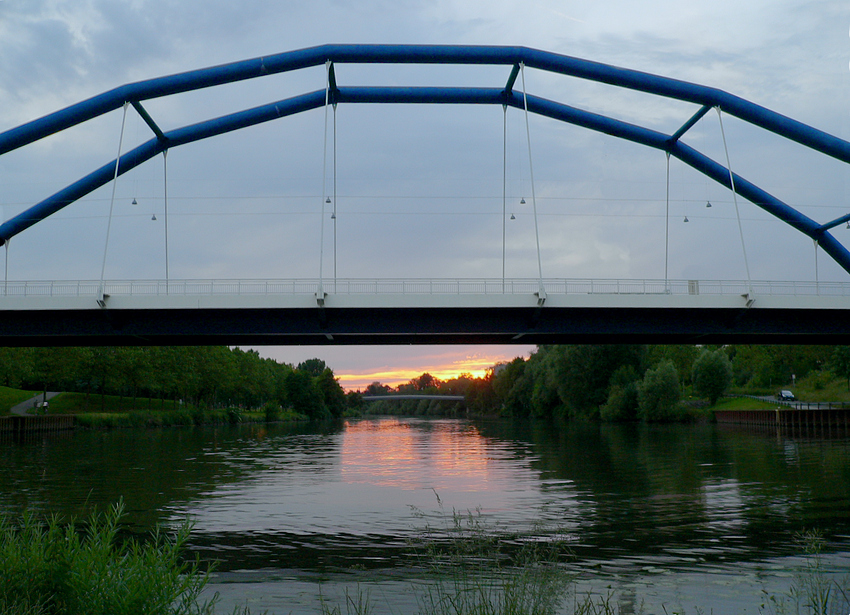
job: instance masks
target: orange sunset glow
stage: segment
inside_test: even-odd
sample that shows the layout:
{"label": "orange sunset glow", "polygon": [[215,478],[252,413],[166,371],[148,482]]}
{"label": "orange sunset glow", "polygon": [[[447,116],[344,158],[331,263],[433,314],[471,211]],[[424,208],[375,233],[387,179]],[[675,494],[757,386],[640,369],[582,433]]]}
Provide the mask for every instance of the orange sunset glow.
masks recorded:
{"label": "orange sunset glow", "polygon": [[334,372],[337,378],[343,388],[347,390],[361,390],[373,382],[377,382],[394,387],[400,384],[404,384],[426,372],[442,381],[453,379],[465,373],[477,378],[484,377],[488,369],[501,362],[508,362],[520,354],[490,353],[483,351],[460,356],[454,353],[443,356],[429,357],[430,360],[414,367],[405,366],[396,368],[380,369],[349,370],[345,372]]}

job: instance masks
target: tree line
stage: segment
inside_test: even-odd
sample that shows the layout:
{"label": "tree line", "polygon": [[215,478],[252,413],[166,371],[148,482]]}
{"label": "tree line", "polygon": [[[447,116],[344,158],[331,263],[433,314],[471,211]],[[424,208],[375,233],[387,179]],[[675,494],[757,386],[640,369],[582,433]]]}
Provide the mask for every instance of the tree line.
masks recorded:
{"label": "tree line", "polygon": [[[713,346],[673,345],[553,345],[539,347],[527,358],[519,357],[493,368],[482,378],[473,378],[469,373],[443,383],[427,373],[394,389],[375,381],[364,392],[371,395],[420,391],[435,394],[464,394],[466,411],[475,414],[578,420],[628,421],[632,420],[655,421],[675,420],[686,417],[690,406],[712,404],[732,387],[755,394],[774,394],[778,389],[790,387],[793,380],[845,378],[850,389],[850,346],[770,346],[748,345]],[[439,413],[442,407],[455,411],[453,406],[413,401],[400,406],[413,414]],[[398,405],[384,404],[376,408],[391,413]]]}
{"label": "tree line", "polygon": [[0,385],[29,390],[51,390],[104,396],[111,395],[126,397],[133,408],[139,398],[157,399],[164,408],[168,401],[212,408],[229,407],[252,409],[271,404],[294,409],[312,419],[340,417],[351,404],[358,404],[357,396],[347,396],[329,367],[321,359],[311,359],[294,366],[259,356],[257,351],[221,346],[198,347],[68,347],[46,348],[0,348]]}
{"label": "tree line", "polygon": [[[132,408],[140,398],[159,400],[163,408],[168,401],[210,407],[260,408],[267,404],[293,409],[313,419],[336,418],[351,410],[412,414],[470,414],[581,420],[672,420],[683,414],[683,395],[695,396],[711,404],[730,387],[766,395],[791,385],[792,380],[844,378],[850,390],[850,346],[771,346],[741,345],[703,347],[680,345],[555,345],[538,347],[528,358],[520,357],[491,368],[483,378],[466,374],[444,381],[426,373],[394,388],[374,381],[362,392],[345,392],[324,360],[311,359],[294,366],[259,356],[258,351],[220,346],[198,347],[100,347],[0,348],[0,384],[30,390],[74,391],[92,395],[116,395],[128,398]],[[433,401],[394,402],[363,406],[362,395],[385,395],[393,392],[464,395],[465,403]]]}

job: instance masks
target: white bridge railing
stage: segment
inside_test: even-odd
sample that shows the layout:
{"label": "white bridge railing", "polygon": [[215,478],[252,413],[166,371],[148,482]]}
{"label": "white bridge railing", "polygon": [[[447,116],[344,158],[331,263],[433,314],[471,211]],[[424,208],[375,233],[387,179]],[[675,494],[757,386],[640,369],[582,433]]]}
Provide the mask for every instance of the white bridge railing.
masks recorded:
{"label": "white bridge railing", "polygon": [[[88,281],[7,281],[0,286],[0,296],[15,297],[53,296],[60,297],[99,297],[102,290],[106,295],[125,296],[298,295],[316,295],[320,289],[327,294],[350,295],[418,294],[445,295],[509,295],[532,294],[540,290],[540,281],[536,279],[350,279],[325,280],[320,284],[319,279],[281,280],[255,280],[168,280]],[[745,281],[690,280],[544,279],[543,286],[547,295],[592,294],[669,295],[724,295],[741,294],[788,296],[850,296],[850,283],[836,282]]]}

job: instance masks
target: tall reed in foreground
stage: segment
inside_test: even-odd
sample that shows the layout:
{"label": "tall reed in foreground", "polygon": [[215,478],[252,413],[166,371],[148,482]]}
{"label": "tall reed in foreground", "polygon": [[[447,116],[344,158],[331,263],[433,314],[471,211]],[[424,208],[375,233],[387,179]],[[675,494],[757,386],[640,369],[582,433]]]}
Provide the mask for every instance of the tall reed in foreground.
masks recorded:
{"label": "tall reed in foreground", "polygon": [[157,530],[149,541],[119,540],[119,520],[124,510],[121,502],[102,514],[93,512],[83,530],[74,522],[64,524],[55,516],[44,522],[28,512],[17,523],[0,516],[0,614],[33,615],[211,615],[216,598],[202,602],[200,595],[208,579],[207,573],[201,570],[199,562],[185,563],[180,554],[189,534],[190,524],[185,522],[172,537]]}
{"label": "tall reed in foreground", "polygon": [[572,578],[563,565],[564,548],[559,540],[541,540],[537,531],[528,536],[506,533],[497,533],[485,525],[480,509],[463,514],[453,510],[451,517],[445,517],[445,527],[437,529],[428,526],[418,543],[432,580],[418,596],[421,615],[553,615],[562,607],[572,587]]}
{"label": "tall reed in foreground", "polygon": [[796,535],[795,541],[801,549],[804,557],[804,565],[794,573],[792,582],[787,592],[780,594],[769,594],[765,592],[764,599],[760,611],[779,615],[791,614],[798,615],[845,615],[850,612],[850,575],[838,578],[824,567],[823,550],[826,544],[821,534],[816,531],[805,531]]}

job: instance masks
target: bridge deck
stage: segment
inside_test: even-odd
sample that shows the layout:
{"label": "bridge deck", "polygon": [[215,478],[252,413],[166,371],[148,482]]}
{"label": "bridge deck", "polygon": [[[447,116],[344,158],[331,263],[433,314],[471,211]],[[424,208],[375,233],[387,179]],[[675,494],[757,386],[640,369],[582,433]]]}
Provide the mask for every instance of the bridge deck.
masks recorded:
{"label": "bridge deck", "polygon": [[324,282],[320,293],[318,281],[138,282],[106,283],[104,306],[98,303],[100,282],[10,282],[0,298],[0,344],[9,345],[243,344],[247,345],[515,343],[815,343],[850,344],[850,285],[834,284],[753,282],[751,295],[745,282],[582,281],[582,285],[544,281],[545,293],[539,293],[539,281],[511,281],[501,293],[502,281],[419,280],[415,281],[372,281],[370,290],[366,281]]}

